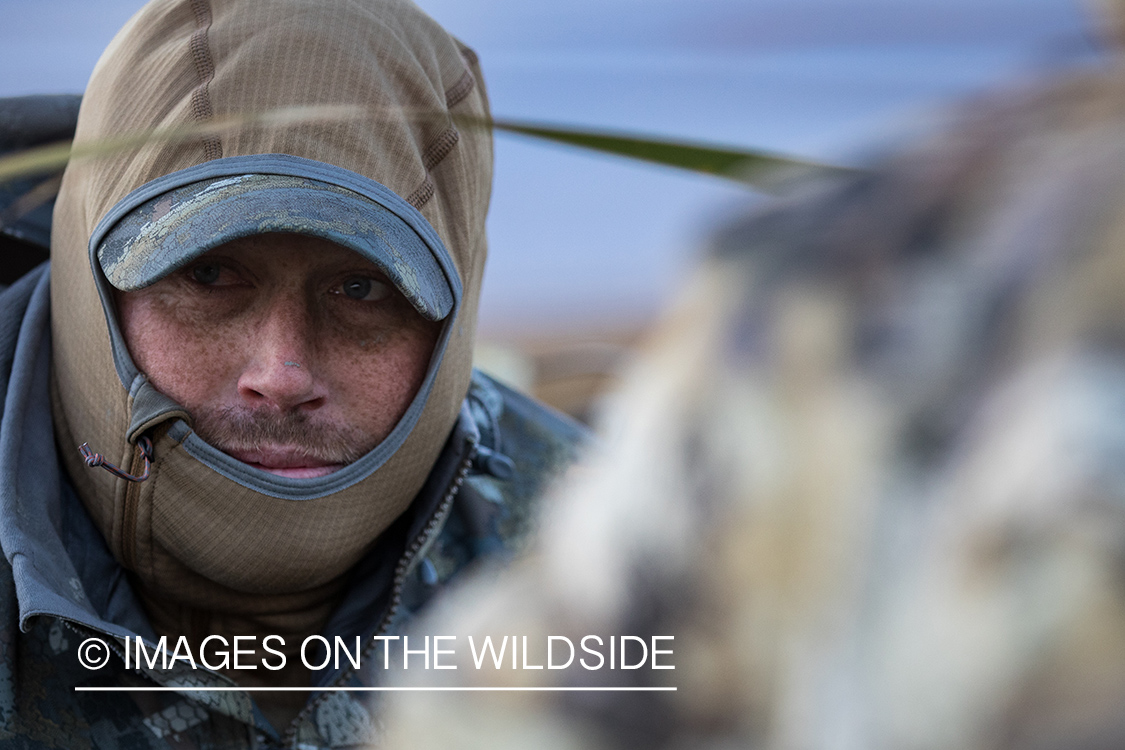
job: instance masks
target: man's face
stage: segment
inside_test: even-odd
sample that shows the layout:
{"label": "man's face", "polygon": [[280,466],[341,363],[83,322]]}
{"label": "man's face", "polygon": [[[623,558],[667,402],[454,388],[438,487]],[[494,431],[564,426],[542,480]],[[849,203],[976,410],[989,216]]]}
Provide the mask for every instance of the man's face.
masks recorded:
{"label": "man's face", "polygon": [[191,412],[199,437],[237,459],[274,474],[298,478],[324,476],[361,457],[384,439],[401,418],[423,380],[442,323],[425,320],[370,261],[330,241],[294,234],[266,234],[234,241],[214,248],[186,267],[141,290],[116,293],[118,315],[132,359],[157,388]]}

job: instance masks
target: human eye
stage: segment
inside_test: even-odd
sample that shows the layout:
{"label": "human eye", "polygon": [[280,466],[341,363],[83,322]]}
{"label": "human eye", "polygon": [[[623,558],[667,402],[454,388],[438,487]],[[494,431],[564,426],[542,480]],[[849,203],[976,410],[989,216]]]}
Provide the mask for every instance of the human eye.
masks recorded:
{"label": "human eye", "polygon": [[238,274],[232,269],[217,260],[208,259],[196,263],[185,269],[185,275],[188,279],[196,284],[207,287],[229,286],[239,284],[241,280]]}
{"label": "human eye", "polygon": [[384,300],[392,294],[392,287],[387,283],[374,278],[362,276],[348,277],[340,284],[330,290],[331,293],[341,295],[353,300],[367,302],[374,302]]}

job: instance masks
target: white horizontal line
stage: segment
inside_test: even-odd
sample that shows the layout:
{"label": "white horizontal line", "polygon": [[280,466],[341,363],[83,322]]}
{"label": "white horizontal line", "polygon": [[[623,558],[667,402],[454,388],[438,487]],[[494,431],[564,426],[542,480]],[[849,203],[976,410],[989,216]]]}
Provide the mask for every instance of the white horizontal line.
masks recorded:
{"label": "white horizontal line", "polygon": [[77,686],[73,689],[77,692],[286,692],[290,691],[311,692],[658,692],[677,691],[677,687],[328,687],[324,688],[310,687],[250,687],[228,686],[200,687],[182,686],[178,687],[158,686],[116,687],[99,686],[85,687]]}

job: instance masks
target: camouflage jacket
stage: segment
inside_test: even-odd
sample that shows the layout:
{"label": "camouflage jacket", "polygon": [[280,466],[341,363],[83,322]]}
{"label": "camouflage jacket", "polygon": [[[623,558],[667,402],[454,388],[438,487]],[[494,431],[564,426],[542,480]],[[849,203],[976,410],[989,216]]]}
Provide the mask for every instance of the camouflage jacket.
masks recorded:
{"label": "camouflage jacket", "polygon": [[[511,555],[526,541],[543,485],[573,460],[584,437],[582,428],[477,371],[457,422],[420,495],[371,553],[354,569],[350,588],[322,635],[352,643],[359,637],[365,649],[359,670],[346,661],[313,673],[314,691],[303,711],[285,732],[274,731],[246,691],[202,692],[193,687],[234,687],[228,678],[200,666],[124,663],[124,638],[141,635],[154,653],[153,635],[122,568],[116,563],[60,469],[55,455],[47,390],[50,346],[47,267],[43,265],[0,294],[0,393],[4,404],[0,432],[0,539],[5,555],[0,561],[0,747],[131,748],[336,748],[365,744],[379,733],[370,693],[320,690],[315,688],[377,686],[383,676],[382,642],[372,635],[399,633],[421,607],[476,559]],[[122,688],[157,687],[169,690],[121,692]],[[84,668],[80,656],[101,667]]]}

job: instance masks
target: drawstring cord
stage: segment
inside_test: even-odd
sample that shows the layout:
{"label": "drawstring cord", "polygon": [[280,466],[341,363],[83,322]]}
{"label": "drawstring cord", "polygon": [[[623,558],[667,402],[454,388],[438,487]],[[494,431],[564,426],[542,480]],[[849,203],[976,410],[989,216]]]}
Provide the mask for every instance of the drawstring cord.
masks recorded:
{"label": "drawstring cord", "polygon": [[79,446],[79,450],[87,466],[92,468],[100,466],[116,476],[128,481],[139,482],[145,481],[149,477],[153,451],[153,445],[151,439],[143,435],[137,442],[137,446],[141,449],[144,466],[143,472],[139,475],[132,475],[109,462],[100,454],[95,453],[86,442]]}

